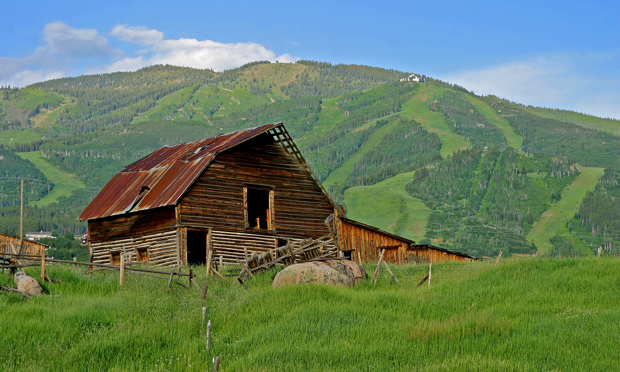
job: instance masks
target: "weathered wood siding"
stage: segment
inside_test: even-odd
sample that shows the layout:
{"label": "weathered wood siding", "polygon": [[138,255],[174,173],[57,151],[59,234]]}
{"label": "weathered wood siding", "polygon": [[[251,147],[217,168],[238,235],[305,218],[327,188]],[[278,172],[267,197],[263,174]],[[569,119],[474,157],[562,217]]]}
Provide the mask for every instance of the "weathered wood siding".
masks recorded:
{"label": "weathered wood siding", "polygon": [[426,247],[424,248],[410,248],[406,253],[408,263],[433,263],[445,261],[471,261],[470,258],[452,253],[434,249],[431,247]]}
{"label": "weathered wood siding", "polygon": [[224,263],[229,264],[234,264],[245,261],[244,255],[247,248],[248,255],[254,252],[264,252],[276,248],[277,240],[274,236],[268,235],[263,235],[255,233],[240,233],[228,231],[213,230],[211,236],[211,247],[213,251],[214,262],[219,262],[220,255]]}
{"label": "weathered wood siding", "polygon": [[[5,252],[8,253],[14,253],[10,246],[13,246],[13,249],[17,252],[19,251],[20,243],[20,238],[0,233],[0,254]],[[36,242],[24,239],[23,242],[23,248],[21,252],[22,254],[37,255],[41,255],[42,251],[46,249],[46,245]]]}
{"label": "weathered wood siding", "polygon": [[96,242],[135,237],[143,235],[174,230],[176,221],[175,211],[174,207],[165,207],[147,211],[121,215],[93,220],[89,220],[89,241]]}
{"label": "weathered wood siding", "polygon": [[162,266],[177,264],[177,250],[178,242],[175,211],[175,207],[166,207],[148,211],[93,220],[89,220],[89,245],[92,262],[101,263],[112,263],[111,252],[125,251],[132,262],[138,260],[137,250],[146,248],[148,259],[146,263]]}
{"label": "weathered wood siding", "polygon": [[351,250],[351,256],[353,260],[359,263],[365,263],[379,260],[380,251],[377,247],[399,246],[395,249],[387,249],[383,257],[387,262],[400,264],[404,263],[404,253],[408,245],[408,243],[385,234],[379,231],[376,231],[354,224],[342,219],[338,219],[338,238],[341,250]]}
{"label": "weathered wood siding", "polygon": [[147,234],[130,238],[116,239],[104,241],[91,242],[92,258],[92,262],[108,264],[113,264],[112,258],[112,254],[123,252],[127,255],[128,262],[134,262],[139,261],[138,251],[146,249],[147,259],[144,263],[159,266],[169,266],[177,264],[177,231],[168,231],[166,232]]}
{"label": "weathered wood siding", "polygon": [[[180,202],[180,223],[189,228],[212,228],[218,231],[228,231],[248,234],[267,235],[292,238],[309,237],[319,237],[329,233],[323,221],[333,212],[333,206],[303,165],[269,135],[265,134],[220,154],[189,190]],[[246,228],[243,187],[258,185],[272,187],[273,199],[272,224],[275,229],[270,230],[266,229],[256,230]],[[234,245],[234,238],[228,245]]]}

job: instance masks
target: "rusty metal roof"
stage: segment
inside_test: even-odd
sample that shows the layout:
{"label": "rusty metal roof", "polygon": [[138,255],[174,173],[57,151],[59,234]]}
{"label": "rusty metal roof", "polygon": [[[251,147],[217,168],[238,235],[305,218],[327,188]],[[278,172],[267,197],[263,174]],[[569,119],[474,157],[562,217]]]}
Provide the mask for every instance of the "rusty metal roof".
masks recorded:
{"label": "rusty metal roof", "polygon": [[204,171],[213,160],[219,152],[229,149],[274,128],[282,125],[282,123],[274,123],[188,143],[172,146],[166,146],[129,165],[110,180],[79,216],[78,220],[88,220],[152,209],[165,206],[175,205],[195,181]]}

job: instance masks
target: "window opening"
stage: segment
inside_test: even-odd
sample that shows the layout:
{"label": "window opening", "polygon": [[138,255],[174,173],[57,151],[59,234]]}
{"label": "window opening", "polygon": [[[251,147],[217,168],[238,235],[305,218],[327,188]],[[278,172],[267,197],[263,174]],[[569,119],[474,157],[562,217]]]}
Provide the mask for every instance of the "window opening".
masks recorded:
{"label": "window opening", "polygon": [[148,262],[148,249],[146,248],[137,248],[136,251],[137,260],[140,262]]}
{"label": "window opening", "polygon": [[120,265],[120,251],[115,251],[117,252],[110,252],[110,264],[115,265]]}
{"label": "window opening", "polygon": [[249,188],[245,188],[246,194],[246,206],[247,210],[246,221],[246,227],[255,229],[274,230],[273,222],[272,211],[273,190]]}

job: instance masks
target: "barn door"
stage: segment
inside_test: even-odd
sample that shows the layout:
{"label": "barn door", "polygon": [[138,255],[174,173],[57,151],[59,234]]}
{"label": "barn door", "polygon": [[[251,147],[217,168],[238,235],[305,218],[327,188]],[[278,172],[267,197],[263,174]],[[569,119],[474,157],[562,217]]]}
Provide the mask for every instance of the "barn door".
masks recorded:
{"label": "barn door", "polygon": [[205,265],[206,263],[207,250],[208,246],[207,242],[208,238],[208,230],[192,230],[188,229],[186,237],[187,261],[187,265]]}

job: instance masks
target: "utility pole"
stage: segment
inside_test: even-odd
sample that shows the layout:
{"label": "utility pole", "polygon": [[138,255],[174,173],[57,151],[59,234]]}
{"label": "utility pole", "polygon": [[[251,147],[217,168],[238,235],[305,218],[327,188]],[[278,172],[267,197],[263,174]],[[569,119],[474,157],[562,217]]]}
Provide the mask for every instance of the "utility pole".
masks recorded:
{"label": "utility pole", "polygon": [[20,245],[18,253],[22,254],[21,253],[23,245],[23,240],[24,212],[24,181],[22,178],[21,183],[21,194],[20,215]]}

